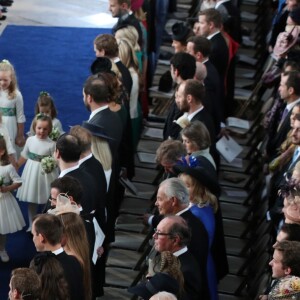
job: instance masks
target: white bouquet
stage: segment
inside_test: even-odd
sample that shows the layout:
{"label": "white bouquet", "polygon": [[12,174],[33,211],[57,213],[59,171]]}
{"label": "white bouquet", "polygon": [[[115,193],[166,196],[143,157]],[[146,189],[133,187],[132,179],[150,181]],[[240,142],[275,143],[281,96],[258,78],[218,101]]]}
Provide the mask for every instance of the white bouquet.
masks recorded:
{"label": "white bouquet", "polygon": [[57,140],[61,134],[61,133],[57,127],[53,127],[53,128],[50,134],[49,133],[49,138],[54,141],[58,141]]}
{"label": "white bouquet", "polygon": [[49,156],[42,158],[41,162],[41,166],[44,173],[45,174],[51,173],[57,166],[57,163],[53,156]]}

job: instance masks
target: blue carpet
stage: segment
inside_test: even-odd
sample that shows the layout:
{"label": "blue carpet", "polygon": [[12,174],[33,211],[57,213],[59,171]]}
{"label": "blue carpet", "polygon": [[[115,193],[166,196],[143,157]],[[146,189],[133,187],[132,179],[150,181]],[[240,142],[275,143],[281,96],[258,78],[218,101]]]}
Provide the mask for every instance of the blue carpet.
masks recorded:
{"label": "blue carpet", "polygon": [[[110,33],[110,29],[79,28],[46,27],[24,26],[11,26],[7,27],[0,38],[0,60],[4,59],[8,59],[15,67],[18,79],[19,86],[24,99],[24,109],[27,121],[26,124],[26,130],[28,130],[34,115],[34,106],[40,91],[47,91],[53,96],[58,112],[58,117],[62,123],[65,130],[67,131],[69,125],[81,124],[82,121],[88,119],[88,113],[83,105],[82,94],[82,87],[85,80],[90,74],[89,68],[95,57],[93,49],[93,40],[98,34],[105,33]],[[11,261],[5,264],[0,261],[0,299],[7,299],[9,278],[11,270],[17,267],[28,266],[31,259],[35,253],[35,249],[30,234],[23,231],[8,236],[7,248]],[[26,218],[26,203],[20,203],[21,208]]]}

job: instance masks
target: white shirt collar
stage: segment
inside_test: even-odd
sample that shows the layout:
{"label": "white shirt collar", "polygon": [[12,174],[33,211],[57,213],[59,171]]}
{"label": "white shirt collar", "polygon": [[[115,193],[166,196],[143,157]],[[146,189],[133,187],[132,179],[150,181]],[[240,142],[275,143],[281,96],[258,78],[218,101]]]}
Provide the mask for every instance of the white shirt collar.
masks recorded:
{"label": "white shirt collar", "polygon": [[88,121],[89,121],[99,112],[109,107],[107,106],[109,105],[105,105],[103,106],[102,106],[96,109],[92,112],[91,113]]}
{"label": "white shirt collar", "polygon": [[215,10],[216,9],[222,4],[226,2],[229,2],[231,0],[220,0],[222,1],[218,1],[215,6]]}
{"label": "white shirt collar", "polygon": [[185,212],[189,210],[189,205],[188,207],[176,213],[176,216],[179,216]]}
{"label": "white shirt collar", "polygon": [[217,30],[216,32],[208,36],[207,35],[207,39],[209,39],[209,40],[213,38],[213,37],[219,33],[220,33],[220,30]]}
{"label": "white shirt collar", "polygon": [[93,154],[91,152],[90,154],[79,160],[78,164],[79,166],[84,162],[92,157]]}
{"label": "white shirt collar", "polygon": [[298,100],[293,101],[293,102],[286,105],[286,110],[287,108],[288,112],[299,102],[300,102],[300,98],[296,99]]}
{"label": "white shirt collar", "polygon": [[120,61],[120,59],[121,58],[118,57],[114,58],[113,62],[114,60],[114,63],[116,63]]}
{"label": "white shirt collar", "polygon": [[68,173],[79,168],[79,165],[77,165],[66,169],[60,172],[62,173],[59,174],[59,178],[60,178],[64,176]]}
{"label": "white shirt collar", "polygon": [[188,251],[188,249],[186,246],[181,249],[173,253],[173,255],[177,257]]}
{"label": "white shirt collar", "polygon": [[54,251],[52,251],[53,254],[58,255],[62,253],[63,251],[64,253],[64,250],[61,246],[60,248]]}
{"label": "white shirt collar", "polygon": [[187,117],[189,120],[190,122],[196,114],[203,110],[204,106],[200,107],[199,109],[192,113],[187,115]]}

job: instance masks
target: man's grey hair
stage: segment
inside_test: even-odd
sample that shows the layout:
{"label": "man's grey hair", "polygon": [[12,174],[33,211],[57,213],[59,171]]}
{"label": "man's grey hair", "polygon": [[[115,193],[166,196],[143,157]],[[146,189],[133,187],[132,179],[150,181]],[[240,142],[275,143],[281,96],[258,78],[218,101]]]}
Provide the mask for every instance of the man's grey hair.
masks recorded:
{"label": "man's grey hair", "polygon": [[169,199],[173,197],[177,198],[181,206],[182,205],[188,205],[189,203],[189,192],[182,180],[178,178],[171,178],[164,180],[159,186],[163,186],[165,190],[164,191],[166,195]]}

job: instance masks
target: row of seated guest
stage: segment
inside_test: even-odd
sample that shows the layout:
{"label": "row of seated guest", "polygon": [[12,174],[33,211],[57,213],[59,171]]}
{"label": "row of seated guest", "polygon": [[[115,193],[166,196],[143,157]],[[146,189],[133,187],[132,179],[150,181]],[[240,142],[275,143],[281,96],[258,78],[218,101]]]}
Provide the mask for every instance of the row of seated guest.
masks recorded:
{"label": "row of seated guest", "polygon": [[[207,299],[217,299],[217,282],[221,278],[228,272],[228,267],[225,248],[223,227],[221,213],[217,198],[220,192],[215,165],[211,163],[212,159],[208,152],[209,142],[209,135],[207,130],[203,123],[196,121],[187,125],[182,131],[183,143],[177,140],[167,140],[162,143],[157,151],[157,160],[165,169],[165,176],[166,180],[162,182],[159,188],[155,204],[158,208],[159,216],[144,215],[144,219],[145,223],[150,225],[154,228],[161,229],[159,226],[164,225],[168,218],[163,219],[159,224],[164,215],[179,215],[188,222],[191,232],[191,242],[188,247],[189,250],[196,260],[200,271],[200,277],[202,293],[206,294]],[[190,299],[197,299],[201,293],[194,287],[187,286],[186,291],[189,295]],[[202,129],[203,139],[208,139],[201,144],[201,134],[197,131],[193,137],[193,127]],[[157,237],[154,233],[155,245],[160,243],[162,238],[158,232]],[[188,151],[197,155],[197,158],[192,155],[186,156],[185,147]],[[171,249],[163,249],[174,253],[180,249]],[[180,179],[169,178],[181,174]],[[164,227],[160,232],[169,232]],[[187,144],[186,132],[190,139]],[[202,248],[199,247],[200,236],[201,240]],[[192,127],[189,135],[189,127]],[[200,149],[206,150],[201,153]],[[206,244],[206,249],[202,246]]]}

